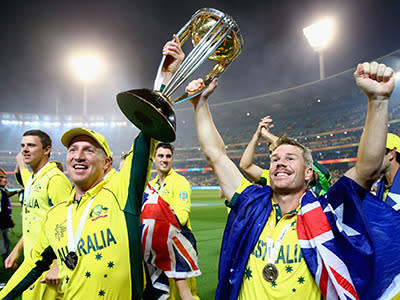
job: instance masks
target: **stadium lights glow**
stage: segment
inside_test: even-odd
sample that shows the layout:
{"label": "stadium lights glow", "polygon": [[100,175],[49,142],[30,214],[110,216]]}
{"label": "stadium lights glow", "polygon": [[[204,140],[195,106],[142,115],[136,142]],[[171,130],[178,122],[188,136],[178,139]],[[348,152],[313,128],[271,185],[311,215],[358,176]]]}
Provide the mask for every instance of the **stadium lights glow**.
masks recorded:
{"label": "stadium lights glow", "polygon": [[110,125],[113,126],[127,126],[127,122],[111,122]]}
{"label": "stadium lights glow", "polygon": [[80,56],[76,58],[72,61],[75,71],[77,75],[83,82],[83,115],[86,116],[87,114],[87,82],[93,78],[101,69],[101,64],[99,59],[94,56],[90,55],[86,55],[84,56]]}
{"label": "stadium lights glow", "polygon": [[36,127],[40,127],[40,122],[36,121],[24,121],[24,125]]}
{"label": "stadium lights glow", "polygon": [[303,32],[309,43],[313,49],[319,53],[320,78],[320,80],[324,79],[325,77],[323,51],[327,46],[331,38],[333,31],[333,21],[329,19],[325,19],[325,20],[318,22],[307,27],[303,28]]}
{"label": "stadium lights glow", "polygon": [[42,125],[46,127],[57,127],[61,126],[61,123],[59,122],[43,122]]}
{"label": "stadium lights glow", "polygon": [[86,126],[87,128],[88,124],[87,123],[79,122],[67,122],[69,123],[64,123],[64,126],[69,127],[84,127]]}
{"label": "stadium lights glow", "polygon": [[328,45],[329,42],[332,35],[333,29],[333,21],[329,19],[328,19],[321,21],[304,28],[303,32],[309,43],[316,51],[320,51],[321,50]]}
{"label": "stadium lights glow", "polygon": [[62,126],[67,127],[89,127],[87,126],[106,127],[110,126],[113,127],[121,127],[126,126],[129,124],[128,123],[124,121],[112,122],[93,122],[89,123],[79,122],[67,122],[63,123],[58,121],[29,121],[7,120],[1,120],[1,124],[4,125],[11,125],[18,126],[24,125],[34,127],[42,127],[40,126],[49,127],[58,127]]}
{"label": "stadium lights glow", "polygon": [[108,123],[102,122],[92,122],[91,121],[90,126],[97,127],[103,127],[108,126]]}
{"label": "stadium lights glow", "polygon": [[23,123],[22,121],[12,120],[3,120],[0,122],[4,125],[22,125]]}
{"label": "stadium lights glow", "polygon": [[88,55],[84,56],[81,56],[74,59],[73,60],[73,64],[76,73],[79,78],[86,81],[91,79],[99,72],[101,68],[101,64],[99,59],[94,56]]}

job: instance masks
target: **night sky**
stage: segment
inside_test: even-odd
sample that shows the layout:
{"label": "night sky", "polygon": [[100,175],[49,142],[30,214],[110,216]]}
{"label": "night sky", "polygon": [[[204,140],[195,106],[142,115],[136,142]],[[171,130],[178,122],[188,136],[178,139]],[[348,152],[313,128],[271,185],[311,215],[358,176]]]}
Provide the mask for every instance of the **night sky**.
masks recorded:
{"label": "night sky", "polygon": [[[312,50],[302,33],[303,28],[325,17],[330,17],[336,21],[335,35],[325,54],[325,67],[327,76],[355,67],[358,62],[370,61],[400,48],[400,0],[287,1],[242,1],[232,0],[210,1],[132,1],[116,0],[40,1],[3,1],[1,7],[0,90],[1,112],[16,112],[54,114],[58,101],[61,114],[80,114],[82,105],[83,86],[72,70],[71,58],[79,53],[88,52],[96,54],[102,58],[103,64],[102,72],[88,85],[88,101],[89,113],[119,113],[114,97],[118,92],[134,88],[152,87],[164,43],[187,22],[196,10],[203,7],[213,7],[230,14],[238,23],[244,39],[243,53],[233,62],[220,81],[220,86],[215,94],[215,102],[245,98],[319,79],[318,54]],[[392,67],[399,69],[400,65]]]}

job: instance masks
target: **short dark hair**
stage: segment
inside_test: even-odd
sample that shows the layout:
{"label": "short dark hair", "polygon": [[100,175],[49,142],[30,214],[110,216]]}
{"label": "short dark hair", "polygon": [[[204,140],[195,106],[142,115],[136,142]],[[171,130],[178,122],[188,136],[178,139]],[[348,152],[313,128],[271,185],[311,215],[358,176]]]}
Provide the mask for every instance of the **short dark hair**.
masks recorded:
{"label": "short dark hair", "polygon": [[52,141],[49,135],[45,132],[44,131],[35,129],[36,130],[29,130],[24,133],[23,136],[38,136],[42,145],[43,150],[44,149],[49,146],[52,147]]}
{"label": "short dark hair", "polygon": [[[400,153],[396,151],[396,162],[400,164]],[[385,149],[385,155],[386,155],[393,149],[386,148]]]}
{"label": "short dark hair", "polygon": [[159,148],[170,149],[172,155],[174,152],[174,148],[172,144],[164,142],[159,142],[156,147],[156,153]]}
{"label": "short dark hair", "polygon": [[6,171],[2,168],[0,166],[0,173],[4,173],[6,176]]}

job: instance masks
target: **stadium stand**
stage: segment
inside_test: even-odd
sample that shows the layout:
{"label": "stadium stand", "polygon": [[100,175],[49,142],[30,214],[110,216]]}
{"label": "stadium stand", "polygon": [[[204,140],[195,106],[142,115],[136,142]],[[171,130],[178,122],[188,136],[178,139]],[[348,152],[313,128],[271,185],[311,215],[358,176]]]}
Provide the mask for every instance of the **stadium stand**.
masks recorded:
{"label": "stadium stand", "polygon": [[[217,101],[211,107],[216,124],[225,142],[228,154],[238,166],[240,158],[260,119],[266,115],[271,115],[274,121],[273,133],[294,137],[312,150],[314,159],[325,165],[332,174],[335,181],[345,170],[354,165],[359,140],[363,130],[362,125],[365,118],[367,101],[355,85],[352,75],[353,70],[348,70],[341,73],[307,84],[244,99]],[[65,150],[58,139],[66,129],[74,127],[85,127],[92,128],[104,134],[109,142],[114,156],[114,168],[119,165],[120,156],[129,149],[130,141],[125,138],[134,135],[139,131],[121,115],[90,115],[85,119],[77,115],[51,115],[0,113],[0,166],[11,175],[15,167],[15,157],[19,149],[20,139],[24,131],[34,128],[40,128],[48,132],[53,137],[53,147],[52,160],[65,161]],[[191,103],[186,103],[176,107],[177,131],[177,139],[175,143],[176,153],[174,167],[186,176],[193,186],[218,185],[216,178],[201,153],[195,130]],[[397,87],[392,97],[389,118],[389,131],[400,135],[400,94]],[[255,162],[263,168],[268,168],[269,161],[266,143],[261,140],[256,151]],[[399,61],[400,54],[396,52],[379,60],[389,65],[396,65],[393,61]],[[18,186],[10,175],[10,189]]]}

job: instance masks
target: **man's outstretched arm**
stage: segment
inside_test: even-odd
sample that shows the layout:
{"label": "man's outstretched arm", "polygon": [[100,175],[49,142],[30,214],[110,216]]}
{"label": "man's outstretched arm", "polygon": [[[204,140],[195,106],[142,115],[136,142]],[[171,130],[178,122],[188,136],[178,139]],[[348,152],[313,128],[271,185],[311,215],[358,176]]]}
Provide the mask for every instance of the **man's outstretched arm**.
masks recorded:
{"label": "man's outstretched arm", "polygon": [[360,185],[369,190],[373,183],[378,177],[384,155],[387,132],[388,110],[389,100],[394,88],[394,73],[392,69],[383,64],[379,64],[376,62],[359,64],[354,74],[355,80],[360,89],[365,93],[368,99],[368,108],[365,126],[360,142],[357,155],[357,161],[356,166],[345,173],[346,176],[354,180]]}
{"label": "man's outstretched arm", "polygon": [[274,144],[277,141],[278,137],[272,134],[269,129],[273,127],[272,120],[269,116],[265,116],[259,123],[257,129],[245,150],[242,156],[240,163],[240,167],[243,172],[254,182],[258,183],[262,177],[263,169],[258,166],[253,162],[257,145],[261,137],[265,138],[269,146]]}
{"label": "man's outstretched arm", "polygon": [[[198,137],[202,150],[209,164],[212,168],[225,195],[229,202],[240,184],[242,179],[242,175],[239,170],[227,155],[224,143],[214,124],[209,108],[208,99],[217,86],[217,79],[214,79],[201,95],[191,100],[193,105]],[[190,83],[186,89],[189,94],[193,94],[197,91],[204,87],[204,83],[201,78]]]}

